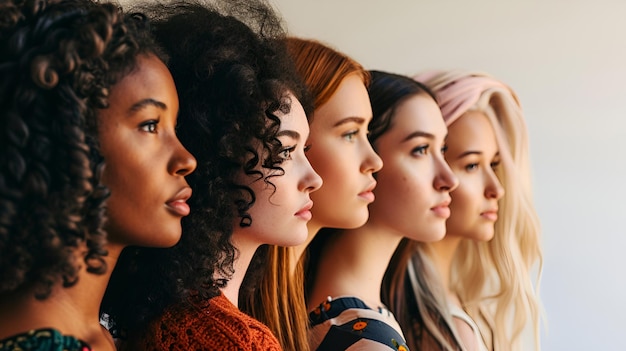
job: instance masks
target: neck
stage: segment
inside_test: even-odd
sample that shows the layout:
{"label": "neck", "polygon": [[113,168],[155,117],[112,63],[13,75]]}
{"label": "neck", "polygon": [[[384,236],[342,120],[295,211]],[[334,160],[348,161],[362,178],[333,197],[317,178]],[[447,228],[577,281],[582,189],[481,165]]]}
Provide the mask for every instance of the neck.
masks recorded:
{"label": "neck", "polygon": [[308,303],[308,308],[312,309],[329,296],[333,297],[348,296],[356,297],[362,300],[370,307],[375,308],[383,305],[380,299],[380,291],[384,274],[392,256],[403,236],[399,233],[369,223],[359,229],[345,230],[337,233],[325,249],[318,266],[316,279]]}
{"label": "neck", "polygon": [[238,255],[234,262],[234,273],[226,285],[222,290],[223,294],[227,297],[232,304],[238,307],[238,301],[239,291],[254,254],[260,245],[261,244],[246,239],[252,235],[242,233],[243,230],[234,230],[231,240],[238,252]]}
{"label": "neck", "polygon": [[71,287],[65,288],[58,284],[53,288],[50,295],[44,300],[37,300],[31,291],[17,293],[7,298],[3,297],[0,303],[0,339],[4,338],[33,329],[53,328],[65,335],[71,335],[89,344],[93,349],[104,350],[115,350],[111,336],[100,324],[100,305],[106,289],[109,279],[122,248],[111,244],[107,248],[109,252],[108,256],[104,258],[107,264],[106,274],[99,275],[86,272],[84,262],[78,276],[78,282]]}
{"label": "neck", "polygon": [[322,229],[321,225],[313,220],[310,220],[307,225],[308,233],[306,241],[300,245],[294,246],[292,251],[294,256],[291,262],[290,273],[293,274],[295,270],[295,268],[305,251],[308,246],[314,238],[317,233]]}
{"label": "neck", "polygon": [[435,266],[443,284],[446,292],[449,296],[451,294],[450,287],[451,265],[456,251],[462,239],[456,236],[446,235],[442,240],[428,244],[432,253],[432,257],[431,258]]}

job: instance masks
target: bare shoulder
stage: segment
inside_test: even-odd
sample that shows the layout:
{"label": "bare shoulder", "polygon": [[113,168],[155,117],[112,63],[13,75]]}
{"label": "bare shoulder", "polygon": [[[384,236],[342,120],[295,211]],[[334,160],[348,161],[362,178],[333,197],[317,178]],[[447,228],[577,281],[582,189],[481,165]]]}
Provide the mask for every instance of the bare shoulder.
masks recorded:
{"label": "bare shoulder", "polygon": [[479,351],[478,345],[479,345],[477,338],[476,340],[476,335],[471,325],[461,318],[453,317],[454,326],[462,343],[465,350],[472,351]]}

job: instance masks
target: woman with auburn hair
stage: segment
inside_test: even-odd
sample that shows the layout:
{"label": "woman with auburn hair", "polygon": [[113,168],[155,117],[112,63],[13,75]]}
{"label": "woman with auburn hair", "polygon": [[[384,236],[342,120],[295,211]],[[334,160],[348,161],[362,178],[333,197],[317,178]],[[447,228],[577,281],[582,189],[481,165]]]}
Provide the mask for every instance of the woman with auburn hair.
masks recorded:
{"label": "woman with auburn hair", "polygon": [[253,284],[240,296],[242,308],[256,318],[266,323],[278,338],[285,350],[308,350],[307,326],[308,322],[307,309],[304,294],[304,271],[305,251],[309,243],[323,227],[345,228],[355,228],[364,224],[369,215],[368,206],[373,200],[372,192],[376,183],[372,175],[382,167],[382,162],[373,150],[367,138],[367,127],[372,115],[367,90],[370,75],[361,65],[349,57],[317,41],[297,38],[287,38],[287,46],[299,73],[313,99],[315,108],[309,119],[311,131],[308,141],[309,147],[307,157],[324,182],[320,190],[310,195],[314,202],[311,220],[308,225],[308,237],[305,243],[292,248],[268,247],[269,257],[259,288]]}
{"label": "woman with auburn hair", "polygon": [[61,1],[4,1],[0,10],[0,134],[0,350],[115,350],[112,337],[99,323],[99,308],[110,276],[122,249],[130,245],[158,247],[172,247],[181,237],[181,220],[190,210],[186,202],[192,193],[184,177],[195,169],[196,161],[179,141],[175,132],[178,110],[178,98],[172,77],[150,35],[143,15],[126,15],[115,5],[98,3],[88,0]]}
{"label": "woman with auburn hair", "polygon": [[321,186],[321,178],[315,173],[305,155],[309,126],[301,101],[302,89],[285,48],[279,19],[265,1],[230,1],[214,5],[180,0],[160,6],[148,4],[142,10],[152,19],[156,38],[170,56],[169,66],[181,94],[179,131],[181,140],[198,158],[198,171],[187,179],[194,191],[192,212],[183,223],[183,236],[179,244],[168,250],[133,250],[126,253],[132,270],[120,270],[111,285],[109,302],[105,308],[120,335],[127,338],[121,348],[133,350],[280,350],[280,345],[267,327],[238,309],[239,290],[246,272],[256,269],[251,259],[261,244],[298,245],[305,241],[312,202],[309,196]]}
{"label": "woman with auburn hair", "polygon": [[441,242],[427,243],[408,242],[396,252],[395,259],[387,273],[387,283],[383,291],[387,302],[397,316],[406,333],[410,347],[416,349],[473,350],[529,350],[522,346],[522,332],[532,326],[535,338],[534,348],[538,348],[540,302],[532,283],[538,283],[539,276],[533,281],[531,271],[534,264],[539,264],[540,273],[542,260],[539,221],[532,200],[527,131],[520,103],[514,91],[504,84],[484,73],[453,71],[434,71],[419,75],[415,78],[430,87],[436,94],[449,131],[446,159],[459,179],[459,187],[452,193],[451,216],[447,223],[446,237]]}

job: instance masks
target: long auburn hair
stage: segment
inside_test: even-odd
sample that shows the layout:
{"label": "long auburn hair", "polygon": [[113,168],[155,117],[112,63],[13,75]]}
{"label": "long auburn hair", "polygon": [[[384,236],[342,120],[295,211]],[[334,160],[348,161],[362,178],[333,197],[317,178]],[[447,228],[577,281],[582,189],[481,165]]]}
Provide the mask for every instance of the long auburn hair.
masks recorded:
{"label": "long auburn hair", "polygon": [[[542,266],[542,250],[540,244],[540,226],[539,219],[533,204],[527,130],[519,100],[512,89],[484,73],[448,71],[444,72],[430,72],[417,78],[431,88],[438,96],[447,126],[455,122],[446,111],[446,101],[442,101],[443,91],[462,81],[466,84],[482,81],[482,89],[475,102],[462,109],[461,114],[471,111],[480,111],[486,115],[494,129],[502,161],[496,173],[505,190],[505,195],[499,202],[499,219],[495,225],[495,236],[490,242],[480,242],[462,239],[451,264],[450,287],[452,292],[458,295],[465,310],[477,324],[486,344],[496,350],[522,350],[522,334],[529,324],[533,328],[535,348],[539,349],[539,329],[541,310],[538,292]],[[454,331],[444,333],[439,323],[449,319],[446,302],[436,296],[442,283],[433,272],[429,244],[412,242],[402,245],[396,253],[397,257],[410,257],[407,267],[406,261],[399,260],[389,267],[386,275],[390,278],[385,289],[392,292],[394,312],[400,321],[411,320],[411,315],[423,317],[428,311],[430,320],[420,321],[413,317],[412,324],[422,323],[422,334],[414,339],[416,343],[408,345],[415,350],[425,347],[420,340],[431,339],[443,346],[454,337]],[[411,278],[421,283],[419,287],[410,286]],[[429,311],[414,310],[420,306],[429,306]],[[402,327],[407,333],[415,329]],[[439,348],[449,350],[449,346]]]}
{"label": "long auburn hair", "polygon": [[[240,308],[267,325],[278,339],[285,350],[309,350],[307,331],[308,327],[308,314],[304,294],[306,253],[297,258],[294,248],[273,246],[260,250],[267,254],[263,275],[260,285],[247,294],[240,294]],[[286,39],[287,48],[295,64],[297,71],[313,101],[315,110],[327,102],[335,93],[341,83],[346,77],[355,74],[361,78],[366,87],[370,83],[370,75],[359,63],[346,55],[318,41],[291,37]],[[313,118],[309,113],[309,123]]]}

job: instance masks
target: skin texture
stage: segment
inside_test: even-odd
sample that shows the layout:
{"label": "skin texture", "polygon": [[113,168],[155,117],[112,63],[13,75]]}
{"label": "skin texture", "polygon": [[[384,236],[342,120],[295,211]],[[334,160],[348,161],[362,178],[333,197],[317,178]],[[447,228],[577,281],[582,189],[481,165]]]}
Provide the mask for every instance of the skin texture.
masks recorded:
{"label": "skin texture", "polygon": [[288,114],[280,116],[281,126],[277,136],[283,146],[277,156],[283,160],[279,166],[284,170],[284,175],[279,171],[272,171],[269,180],[275,187],[260,180],[254,181],[248,185],[253,189],[256,196],[256,201],[249,212],[253,220],[250,227],[242,229],[242,232],[251,232],[253,237],[250,241],[256,241],[256,245],[267,244],[283,246],[292,246],[301,244],[307,239],[307,223],[311,218],[311,207],[315,204],[311,199],[312,195],[322,184],[322,179],[313,169],[305,154],[306,143],[309,132],[309,125],[301,103],[291,94],[292,107]]}
{"label": "skin texture", "polygon": [[449,128],[448,150],[446,154],[446,159],[459,180],[459,186],[452,194],[451,215],[447,222],[447,235],[482,241],[492,240],[494,233],[494,224],[497,219],[498,201],[504,194],[504,190],[495,173],[495,169],[499,164],[499,152],[493,128],[484,113],[469,111],[452,124]]}
{"label": "skin texture", "polygon": [[[498,201],[504,194],[504,190],[496,175],[495,170],[499,163],[499,152],[493,127],[485,115],[481,112],[469,111],[449,126],[448,145],[446,159],[459,180],[459,187],[452,192],[451,215],[447,222],[447,233],[443,240],[431,244],[435,254],[433,259],[442,277],[449,301],[462,309],[462,304],[457,296],[449,288],[451,262],[458,246],[462,239],[485,241],[492,240],[494,233],[494,224],[497,219]],[[460,340],[468,350],[477,350],[482,340],[477,340],[471,327],[464,321],[458,318],[452,318]]]}
{"label": "skin texture", "polygon": [[329,101],[315,110],[309,140],[312,149],[306,154],[314,168],[324,180],[324,185],[312,197],[315,203],[310,227],[315,232],[322,227],[353,228],[363,225],[370,215],[367,207],[374,199],[372,192],[376,184],[372,174],[382,168],[382,161],[373,150],[367,138],[367,126],[372,117],[372,113],[367,91],[360,77],[354,74],[345,78]]}
{"label": "skin texture", "polygon": [[375,192],[377,200],[370,206],[371,214],[369,224],[386,227],[390,230],[397,232],[398,236],[426,242],[440,240],[446,234],[446,220],[450,215],[450,198],[449,191],[455,188],[458,181],[444,160],[445,139],[448,132],[436,102],[424,93],[409,98],[398,106],[390,129],[376,141],[376,149],[386,165],[377,175],[378,185]]}
{"label": "skin texture", "polygon": [[[139,56],[137,69],[110,88],[109,107],[98,112],[100,150],[105,160],[102,181],[109,188],[111,195],[107,201],[107,211],[108,255],[104,257],[109,268],[105,274],[99,275],[88,273],[83,265],[77,283],[71,287],[55,286],[47,300],[37,300],[30,294],[18,293],[8,300],[10,304],[0,303],[1,316],[23,316],[26,318],[0,318],[0,338],[33,329],[53,327],[64,334],[71,335],[86,342],[95,350],[116,350],[111,334],[99,324],[100,305],[112,271],[123,248],[128,244],[164,247],[171,246],[179,240],[181,233],[180,219],[185,215],[185,199],[190,196],[191,192],[184,177],[196,168],[196,160],[178,141],[175,131],[178,109],[178,99],[171,75],[162,62],[154,56]],[[77,257],[85,249],[78,248]],[[171,207],[178,207],[179,211],[174,211]]]}
{"label": "skin texture", "polygon": [[109,187],[111,195],[107,203],[109,222],[107,226],[109,242],[124,245],[138,245],[152,247],[169,247],[179,241],[181,233],[180,219],[190,212],[185,202],[192,194],[184,177],[196,168],[196,160],[180,143],[175,132],[178,109],[178,97],[172,77],[164,64],[154,56],[139,57],[138,68],[119,82],[111,91],[109,108],[101,111],[99,136],[102,154],[105,160],[103,183]]}
{"label": "skin texture", "polygon": [[283,145],[280,154],[285,160],[279,165],[284,169],[284,174],[280,176],[280,171],[270,171],[277,175],[269,178],[275,187],[255,178],[250,178],[249,186],[255,192],[256,201],[249,211],[252,221],[251,227],[240,227],[239,222],[235,223],[232,238],[232,242],[239,252],[239,256],[234,263],[234,274],[226,287],[222,290],[224,294],[233,304],[238,305],[239,289],[254,253],[260,245],[265,244],[284,246],[301,245],[307,238],[308,231],[307,224],[311,218],[310,207],[314,204],[311,200],[312,193],[320,188],[322,181],[321,177],[314,171],[305,154],[306,141],[309,135],[309,127],[305,112],[296,98],[290,94],[292,104],[290,112],[284,115],[277,113],[282,122],[277,136]]}
{"label": "skin texture", "polygon": [[333,237],[333,242],[328,245],[321,258],[317,276],[308,303],[309,309],[313,309],[328,296],[356,296],[373,308],[383,305],[380,299],[381,282],[388,263],[401,240],[405,237],[422,240],[439,240],[445,233],[445,222],[449,215],[450,192],[457,186],[458,181],[446,163],[443,154],[447,132],[441,113],[435,101],[429,95],[417,94],[400,103],[395,111],[391,127],[375,141],[375,147],[385,165],[377,174],[376,200],[370,207],[371,215],[366,224],[356,229],[342,230]]}

